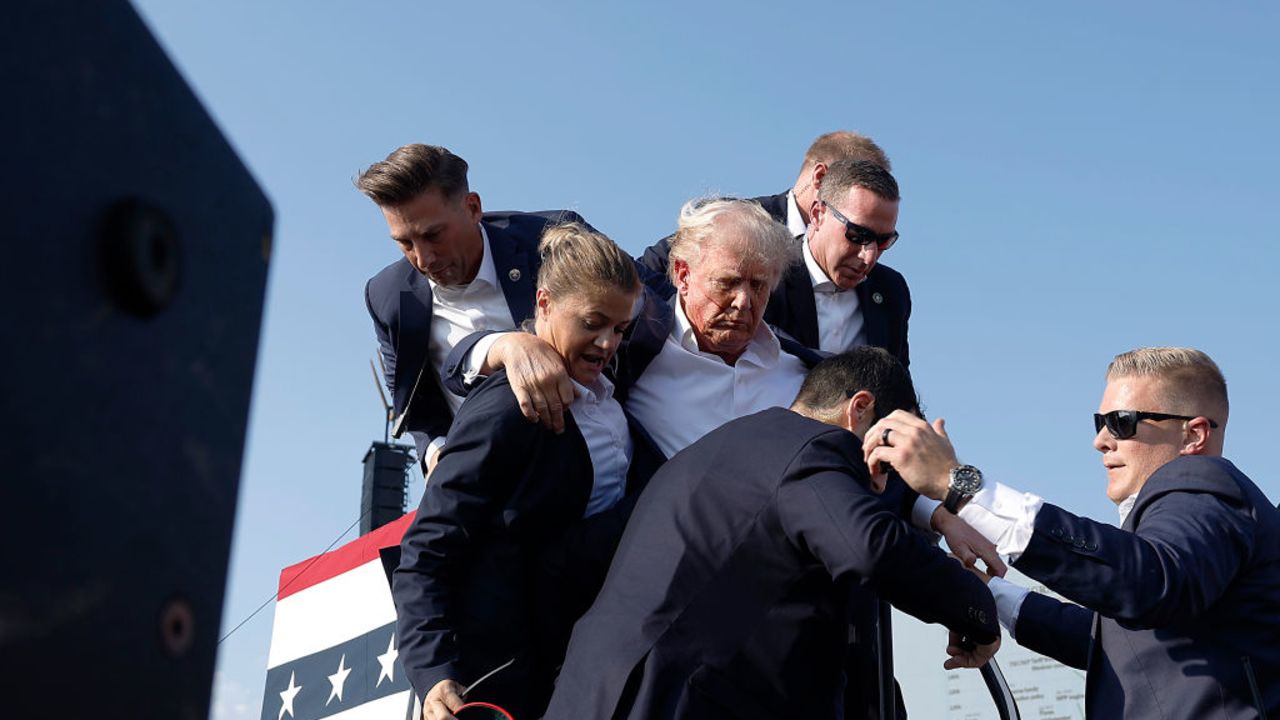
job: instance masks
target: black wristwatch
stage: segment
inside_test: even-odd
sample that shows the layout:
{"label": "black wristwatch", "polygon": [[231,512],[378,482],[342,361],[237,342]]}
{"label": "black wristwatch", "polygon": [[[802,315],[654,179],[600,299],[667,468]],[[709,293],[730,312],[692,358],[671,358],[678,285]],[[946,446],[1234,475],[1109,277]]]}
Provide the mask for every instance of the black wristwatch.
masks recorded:
{"label": "black wristwatch", "polygon": [[953,514],[957,513],[961,506],[980,490],[983,484],[983,476],[980,470],[970,465],[958,465],[950,470],[950,482],[947,495],[943,503],[944,507]]}

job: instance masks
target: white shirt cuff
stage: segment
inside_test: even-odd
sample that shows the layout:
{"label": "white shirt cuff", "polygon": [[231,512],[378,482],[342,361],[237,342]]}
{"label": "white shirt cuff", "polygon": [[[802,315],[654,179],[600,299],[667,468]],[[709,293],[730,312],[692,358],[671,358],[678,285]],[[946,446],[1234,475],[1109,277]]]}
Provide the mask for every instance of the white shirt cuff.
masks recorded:
{"label": "white shirt cuff", "polygon": [[1043,499],[1031,493],[1023,493],[997,482],[991,482],[976,494],[959,512],[959,516],[990,541],[996,544],[998,553],[1008,556],[1011,562],[1016,560],[1026,548],[1033,534],[1036,515],[1043,504]]}
{"label": "white shirt cuff", "polygon": [[1021,606],[1029,592],[1028,589],[999,577],[990,578],[988,587],[995,601],[999,620],[1011,638],[1015,639],[1015,629]]}
{"label": "white shirt cuff", "polygon": [[478,340],[461,360],[461,367],[463,374],[463,382],[469,386],[480,377],[482,368],[489,351],[495,342],[507,333],[492,333]]}
{"label": "white shirt cuff", "polygon": [[431,439],[426,448],[426,454],[428,458],[433,451],[438,452],[442,449],[447,439],[447,436],[438,436]]}
{"label": "white shirt cuff", "polygon": [[929,532],[934,532],[931,523],[931,519],[934,513],[942,503],[922,495],[920,495],[912,507],[911,516],[912,525]]}

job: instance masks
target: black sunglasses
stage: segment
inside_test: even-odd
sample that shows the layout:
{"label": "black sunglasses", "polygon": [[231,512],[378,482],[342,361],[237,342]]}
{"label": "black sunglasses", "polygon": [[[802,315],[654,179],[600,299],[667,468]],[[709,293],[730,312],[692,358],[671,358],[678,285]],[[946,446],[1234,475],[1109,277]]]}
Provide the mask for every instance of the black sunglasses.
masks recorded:
{"label": "black sunglasses", "polygon": [[884,252],[894,244],[899,237],[899,233],[895,231],[887,234],[880,234],[851,221],[839,212],[836,208],[825,201],[821,201],[822,205],[828,209],[836,220],[845,227],[845,237],[849,242],[860,245],[876,244],[880,252]]}
{"label": "black sunglasses", "polygon": [[[1136,434],[1138,422],[1145,419],[1156,420],[1193,420],[1196,416],[1188,416],[1154,412],[1127,410],[1115,410],[1104,414],[1094,414],[1095,433],[1100,432],[1104,426],[1115,439],[1127,439],[1132,437]],[[1211,428],[1217,428],[1218,424],[1213,420],[1206,418]]]}

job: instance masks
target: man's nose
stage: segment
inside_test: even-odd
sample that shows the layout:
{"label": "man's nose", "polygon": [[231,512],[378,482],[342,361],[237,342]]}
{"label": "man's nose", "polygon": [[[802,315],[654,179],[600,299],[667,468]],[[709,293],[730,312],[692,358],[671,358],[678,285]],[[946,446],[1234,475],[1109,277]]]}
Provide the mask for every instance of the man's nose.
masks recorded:
{"label": "man's nose", "polygon": [[593,344],[600,349],[607,351],[611,351],[617,347],[621,338],[621,334],[614,332],[613,327],[609,327],[596,334]]}
{"label": "man's nose", "polygon": [[881,253],[878,244],[874,243],[865,243],[860,246],[858,255],[860,259],[865,265],[870,266],[876,262]]}
{"label": "man's nose", "polygon": [[410,259],[413,265],[422,273],[426,273],[432,259],[424,244],[416,241],[412,243],[410,250]]}
{"label": "man's nose", "polygon": [[1115,445],[1114,439],[1109,430],[1105,426],[1098,430],[1092,443],[1094,448],[1101,452],[1105,452],[1109,450],[1114,449]]}

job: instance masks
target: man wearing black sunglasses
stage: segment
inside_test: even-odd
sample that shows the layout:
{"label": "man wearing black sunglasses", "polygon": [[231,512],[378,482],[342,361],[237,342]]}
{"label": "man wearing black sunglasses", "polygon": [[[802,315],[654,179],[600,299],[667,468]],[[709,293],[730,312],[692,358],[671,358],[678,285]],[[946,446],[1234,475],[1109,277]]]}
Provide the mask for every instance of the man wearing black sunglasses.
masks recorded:
{"label": "man wearing black sunglasses", "polygon": [[1239,718],[1280,717],[1280,512],[1249,478],[1221,456],[1228,414],[1226,384],[1216,364],[1201,351],[1181,348],[1144,348],[1117,356],[1110,366],[1098,414],[1094,415],[1094,442],[1107,473],[1107,496],[1120,507],[1121,529],[1081,518],[1036,497],[993,482],[983,486],[980,472],[958,465],[940,420],[932,426],[908,414],[893,413],[865,434],[864,451],[870,465],[889,462],[908,483],[923,494],[939,499],[997,545],[1015,567],[1079,605],[1028,592],[995,577],[989,583],[1003,623],[1020,643],[1086,672],[1086,712],[1091,718]]}
{"label": "man wearing black sunglasses", "polygon": [[896,228],[900,198],[898,184],[890,172],[876,163],[845,158],[830,165],[810,212],[810,222],[802,248],[803,263],[792,270],[781,292],[782,300],[769,306],[774,316],[765,320],[805,333],[816,332],[818,349],[837,353],[859,345],[870,344],[885,347],[905,365],[909,365],[907,328],[910,312],[910,293],[902,275],[878,263],[881,257],[898,239]]}

